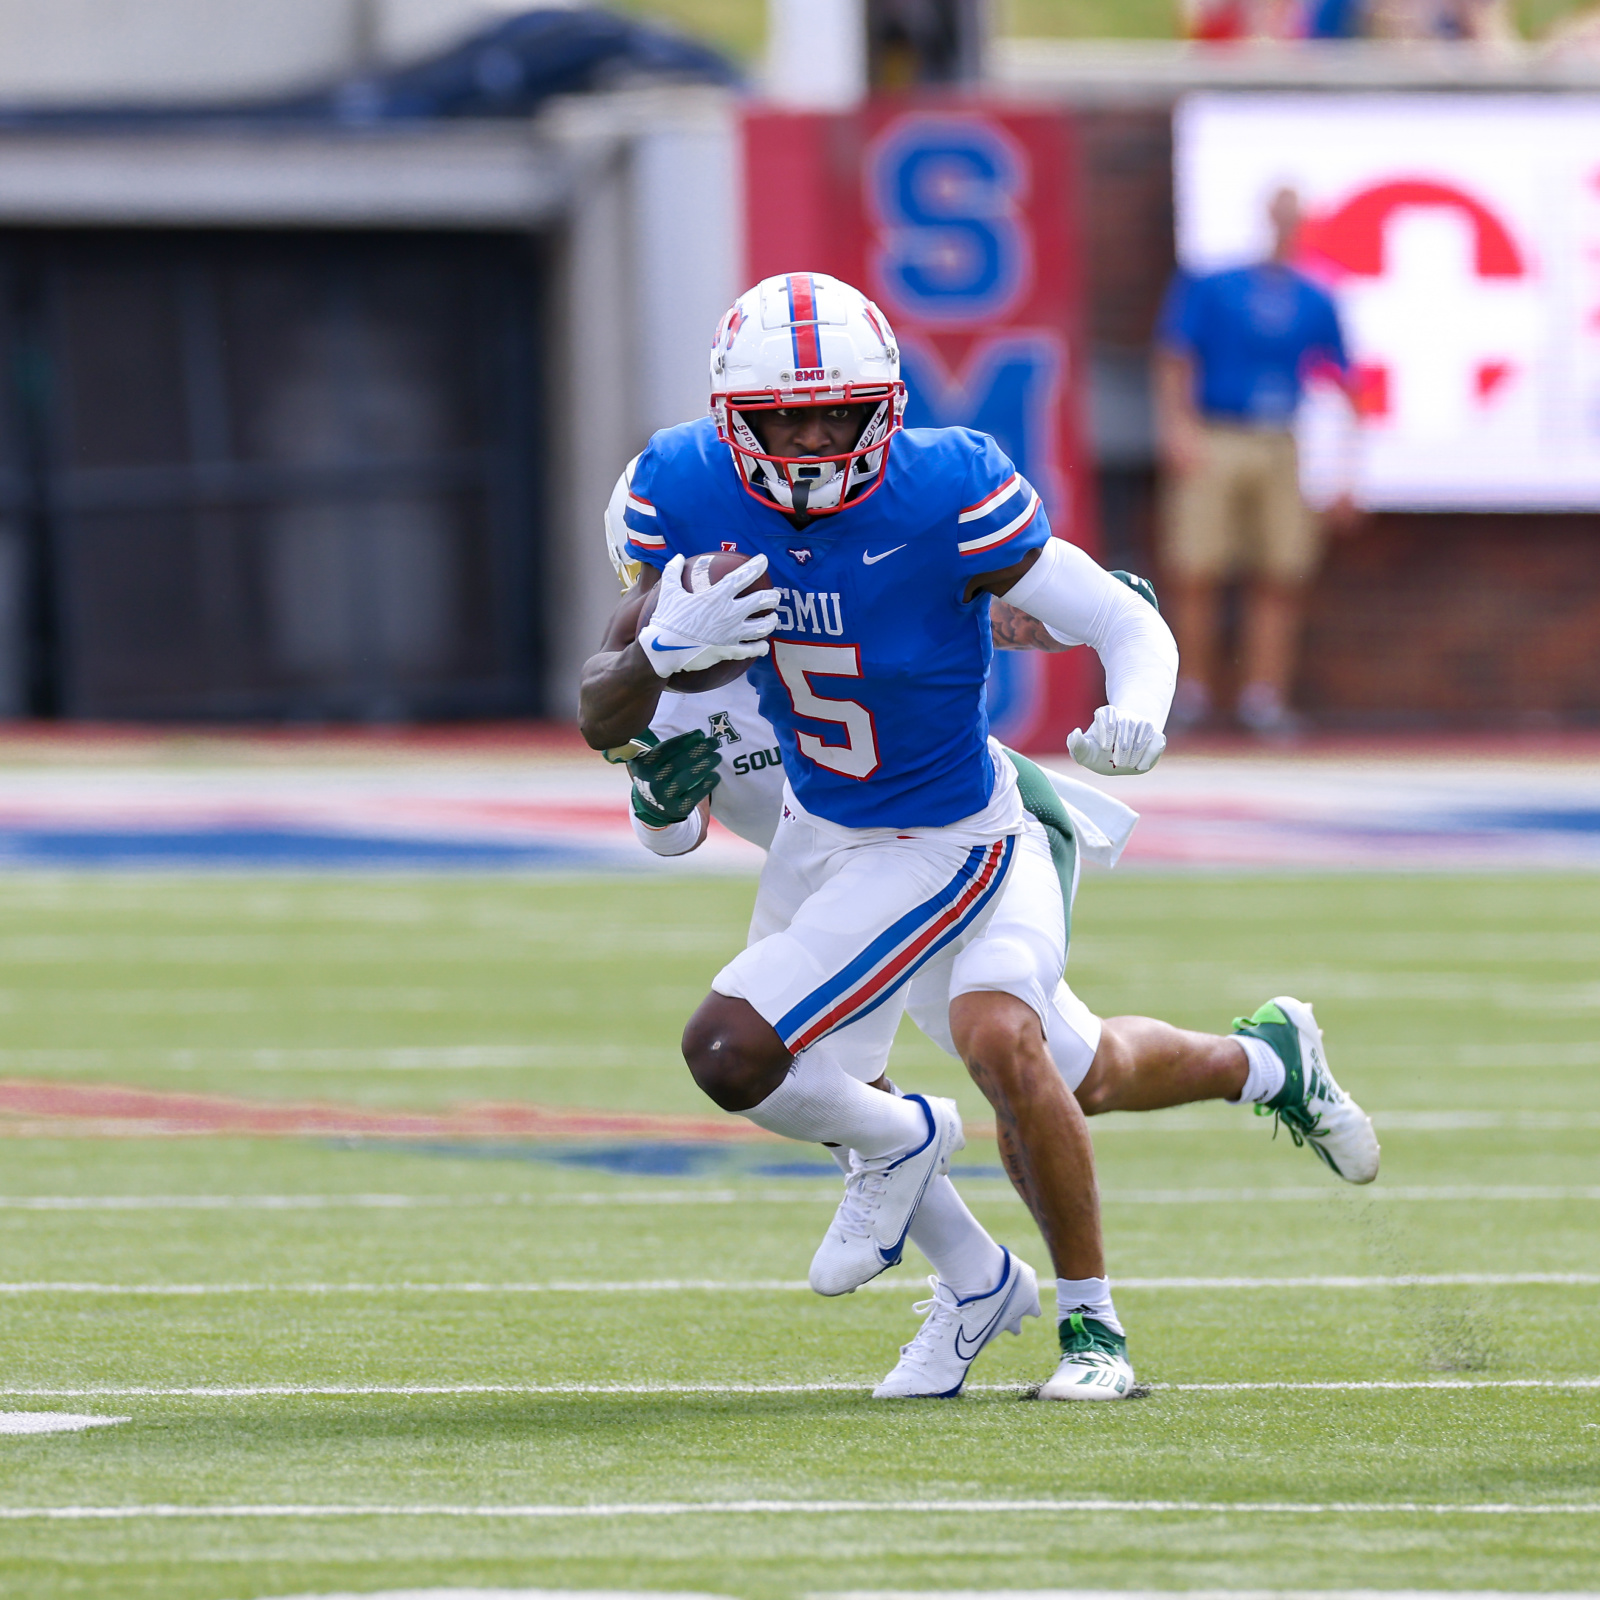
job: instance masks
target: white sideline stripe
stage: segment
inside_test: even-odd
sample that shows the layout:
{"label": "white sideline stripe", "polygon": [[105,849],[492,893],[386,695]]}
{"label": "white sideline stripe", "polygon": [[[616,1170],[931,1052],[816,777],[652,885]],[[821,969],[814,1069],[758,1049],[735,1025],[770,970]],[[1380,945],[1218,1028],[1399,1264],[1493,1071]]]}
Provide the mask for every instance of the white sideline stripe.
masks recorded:
{"label": "white sideline stripe", "polygon": [[1296,1277],[1224,1277],[1116,1278],[1118,1289],[1183,1290],[1241,1289],[1358,1289],[1425,1286],[1470,1286],[1493,1287],[1547,1285],[1572,1286],[1600,1286],[1600,1273],[1456,1273],[1355,1276],[1331,1275]]}
{"label": "white sideline stripe", "polygon": [[[273,1597],[273,1600],[733,1600],[733,1597],[686,1591],[582,1590],[471,1588],[453,1586],[446,1588],[437,1588],[373,1591],[345,1591]],[[1538,1600],[1584,1600],[1580,1597],[1549,1595]]]}
{"label": "white sideline stripe", "polygon": [[[806,1190],[651,1190],[538,1194],[506,1193],[475,1195],[336,1194],[318,1195],[68,1195],[0,1196],[0,1210],[41,1211],[253,1210],[282,1211],[333,1209],[465,1209],[549,1205],[595,1206],[672,1204],[695,1205],[769,1204],[790,1205],[809,1200],[833,1202],[836,1179],[819,1171],[817,1179],[829,1182],[829,1193],[813,1193]],[[1363,1191],[1361,1200],[1412,1202],[1533,1202],[1600,1201],[1600,1185],[1554,1186],[1522,1185],[1388,1186]],[[1339,1199],[1344,1190],[1325,1185],[1295,1188],[1214,1188],[1102,1191],[1101,1203],[1163,1205],[1255,1203],[1311,1203]],[[983,1177],[962,1184],[992,1184],[1011,1194],[1010,1185]]]}
{"label": "white sideline stripe", "polygon": [[[1600,1201],[1600,1185],[1551,1186],[1547,1185],[1384,1185],[1361,1189],[1359,1198],[1365,1201],[1434,1202],[1484,1201],[1502,1203],[1507,1202]],[[1337,1200],[1350,1191],[1341,1186],[1324,1185],[1293,1188],[1197,1188],[1193,1189],[1101,1191],[1102,1203],[1185,1205],[1213,1203],[1292,1203]]]}
{"label": "white sideline stripe", "polygon": [[[286,1384],[40,1388],[0,1386],[0,1396],[19,1398],[281,1398],[440,1397],[487,1395],[527,1396],[738,1395],[832,1393],[867,1393],[876,1380],[854,1383],[623,1383],[322,1385]],[[1149,1389],[1165,1392],[1331,1391],[1338,1392],[1432,1390],[1600,1390],[1600,1376],[1562,1378],[1281,1381],[1150,1383]],[[1020,1393],[1028,1386],[1019,1384],[968,1384],[965,1392]]]}
{"label": "white sideline stripe", "polygon": [[949,1499],[892,1501],[760,1500],[713,1502],[644,1502],[603,1504],[469,1505],[429,1504],[193,1505],[42,1506],[0,1507],[0,1521],[144,1520],[195,1519],[458,1518],[549,1520],[710,1515],[828,1515],[1045,1513],[1053,1515],[1118,1512],[1216,1515],[1493,1516],[1600,1515],[1600,1502],[1562,1503],[1292,1502],[1239,1502],[1172,1500]]}
{"label": "white sideline stripe", "polygon": [[[1303,1590],[1282,1588],[1269,1590],[1196,1590],[1178,1591],[1004,1590],[918,1591],[896,1590],[817,1592],[802,1600],[1600,1600],[1594,1592],[1515,1593],[1502,1591],[1338,1590]],[[326,1597],[326,1600],[345,1600],[345,1597]],[[380,1595],[364,1600],[386,1600]],[[308,1596],[299,1600],[317,1600]]]}
{"label": "white sideline stripe", "polygon": [[130,1417],[47,1412],[0,1412],[0,1435],[37,1435],[83,1431],[94,1427],[109,1426],[132,1421]]}
{"label": "white sideline stripe", "polygon": [[[0,1294],[146,1295],[172,1297],[251,1294],[350,1295],[413,1294],[510,1295],[556,1293],[726,1293],[812,1292],[804,1280],[761,1279],[728,1281],[674,1279],[623,1281],[474,1282],[300,1283],[138,1284],[71,1281],[0,1282]],[[1189,1291],[1303,1289],[1357,1290],[1396,1287],[1447,1286],[1490,1287],[1533,1286],[1600,1286],[1600,1273],[1476,1273],[1363,1276],[1117,1278],[1118,1290]],[[870,1291],[900,1293],[917,1289],[912,1279],[877,1280],[860,1287]]]}
{"label": "white sideline stripe", "polygon": [[497,1194],[477,1196],[365,1194],[337,1195],[52,1196],[0,1196],[0,1210],[45,1211],[243,1210],[282,1211],[334,1209],[462,1209],[546,1205],[602,1206],[613,1205],[776,1203],[792,1204],[811,1198],[832,1200],[832,1195],[810,1196],[803,1192],[743,1194],[730,1189],[709,1190],[642,1190],[611,1193]]}
{"label": "white sideline stripe", "polygon": [[[1373,1114],[1374,1125],[1382,1131],[1442,1133],[1503,1129],[1563,1132],[1600,1128],[1600,1112],[1580,1111],[1559,1112],[1470,1110],[1451,1111],[1379,1110]],[[1191,1134],[1256,1136],[1261,1129],[1244,1118],[1203,1115],[1178,1111],[1153,1113],[1118,1112],[1094,1119],[1094,1134],[1138,1131],[1144,1134]]]}

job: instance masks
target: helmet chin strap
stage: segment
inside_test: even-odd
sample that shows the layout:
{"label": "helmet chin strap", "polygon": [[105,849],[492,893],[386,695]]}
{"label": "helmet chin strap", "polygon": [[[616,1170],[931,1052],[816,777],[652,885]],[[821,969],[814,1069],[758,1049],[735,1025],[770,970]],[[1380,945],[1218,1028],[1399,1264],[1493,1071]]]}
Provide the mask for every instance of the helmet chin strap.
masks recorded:
{"label": "helmet chin strap", "polygon": [[812,519],[808,513],[807,508],[812,487],[812,480],[802,479],[791,483],[791,491],[793,506],[793,514],[798,520],[797,526],[803,529]]}

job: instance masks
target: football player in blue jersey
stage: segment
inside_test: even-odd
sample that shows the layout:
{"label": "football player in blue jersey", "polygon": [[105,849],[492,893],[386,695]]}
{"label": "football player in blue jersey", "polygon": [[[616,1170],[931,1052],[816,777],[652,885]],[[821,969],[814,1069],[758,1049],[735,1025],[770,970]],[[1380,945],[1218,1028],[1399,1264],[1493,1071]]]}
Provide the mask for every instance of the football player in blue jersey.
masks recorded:
{"label": "football player in blue jersey", "polygon": [[[1147,771],[1160,756],[1177,661],[1170,634],[1152,607],[1050,531],[1037,495],[989,437],[963,429],[905,431],[897,351],[887,321],[857,291],[816,273],[771,278],[742,297],[721,324],[713,351],[713,418],[658,434],[638,464],[627,506],[631,558],[661,573],[658,604],[634,643],[592,659],[584,675],[581,722],[592,746],[618,745],[640,728],[639,706],[676,674],[744,660],[781,749],[789,784],[758,895],[750,946],[724,968],[685,1032],[684,1052],[695,1079],[715,1102],[777,1133],[853,1151],[845,1198],[812,1264],[812,1284],[824,1293],[847,1293],[897,1261],[920,1204],[964,1140],[952,1101],[877,1092],[909,979],[935,959],[950,963],[950,1036],[997,1112],[1003,1157],[1044,1231],[1057,1270],[1064,1361],[1042,1392],[1047,1398],[1121,1397],[1133,1382],[1101,1255],[1092,1156],[1081,1110],[1051,1062],[1034,963],[1010,960],[1002,942],[978,940],[1021,854],[1045,849],[1020,800],[1016,771],[988,738],[984,707],[993,595],[1040,621],[1059,642],[1091,644],[1106,666],[1109,701],[1068,743],[1077,761],[1104,775]],[[1313,1018],[1304,1006],[1257,1022],[1280,1031],[1308,1080],[1327,1075]],[[752,559],[701,593],[683,585],[684,558],[728,550]],[[766,570],[778,593],[752,587]]]}

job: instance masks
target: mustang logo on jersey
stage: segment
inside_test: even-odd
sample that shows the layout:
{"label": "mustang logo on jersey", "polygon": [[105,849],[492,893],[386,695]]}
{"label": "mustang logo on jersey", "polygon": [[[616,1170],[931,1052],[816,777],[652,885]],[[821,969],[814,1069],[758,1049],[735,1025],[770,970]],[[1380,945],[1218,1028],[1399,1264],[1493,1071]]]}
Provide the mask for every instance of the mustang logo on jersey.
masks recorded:
{"label": "mustang logo on jersey", "polygon": [[777,592],[780,598],[776,610],[778,618],[777,633],[791,634],[807,632],[839,637],[843,631],[842,613],[839,593],[813,592],[779,588]]}

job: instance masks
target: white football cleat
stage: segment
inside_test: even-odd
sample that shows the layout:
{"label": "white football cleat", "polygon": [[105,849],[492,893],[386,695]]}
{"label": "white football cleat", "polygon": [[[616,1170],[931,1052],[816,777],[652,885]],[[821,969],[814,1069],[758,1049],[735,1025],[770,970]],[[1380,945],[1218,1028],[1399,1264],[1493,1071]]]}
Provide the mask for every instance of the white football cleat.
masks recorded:
{"label": "white football cleat", "polygon": [[1289,996],[1278,996],[1258,1009],[1251,1018],[1236,1018],[1234,1030],[1264,1039],[1285,1063],[1285,1086],[1276,1096],[1255,1108],[1258,1115],[1271,1115],[1288,1130],[1295,1145],[1307,1145],[1336,1174],[1352,1184],[1371,1183],[1379,1173],[1380,1146],[1370,1118],[1333,1077],[1329,1068],[1323,1038],[1311,1005]]}
{"label": "white football cleat", "polygon": [[954,1100],[910,1094],[905,1103],[920,1105],[927,1122],[926,1138],[910,1151],[869,1160],[854,1155],[843,1198],[810,1267],[809,1282],[815,1292],[829,1297],[850,1292],[901,1261],[908,1230],[930,1182],[948,1171],[951,1154],[965,1147],[961,1121]]}
{"label": "white football cleat", "polygon": [[973,1361],[985,1346],[1003,1331],[1020,1335],[1024,1317],[1041,1315],[1036,1276],[1032,1268],[1005,1250],[1002,1273],[995,1288],[982,1294],[961,1298],[934,1276],[928,1280],[933,1290],[931,1299],[914,1304],[913,1310],[927,1313],[919,1333],[902,1349],[899,1363],[873,1391],[873,1398],[950,1398],[959,1394]]}
{"label": "white football cleat", "polygon": [[1097,1320],[1076,1311],[1058,1325],[1062,1357],[1055,1374],[1038,1390],[1037,1399],[1053,1401],[1112,1401],[1130,1398],[1135,1392],[1134,1374],[1127,1355],[1125,1338]]}

